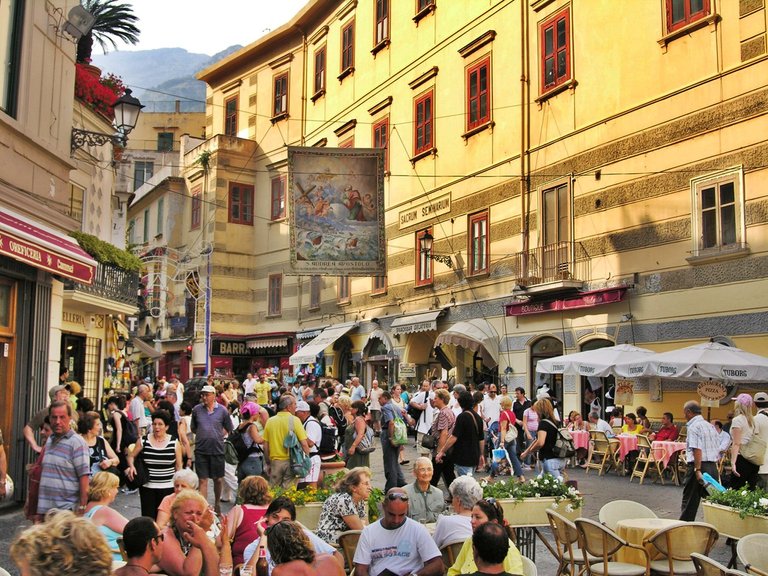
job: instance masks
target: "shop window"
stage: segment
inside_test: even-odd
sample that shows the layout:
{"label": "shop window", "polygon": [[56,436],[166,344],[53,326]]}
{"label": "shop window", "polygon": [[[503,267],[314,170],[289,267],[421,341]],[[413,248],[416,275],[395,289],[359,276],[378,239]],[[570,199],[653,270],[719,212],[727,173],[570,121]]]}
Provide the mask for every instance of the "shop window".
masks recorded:
{"label": "shop window", "polygon": [[432,234],[431,228],[419,231],[415,234],[416,269],[416,287],[424,286],[433,284],[433,262],[430,251],[421,251],[421,238],[428,232]]}
{"label": "shop window", "polygon": [[249,225],[253,225],[253,203],[254,187],[252,186],[233,182],[229,183],[229,217],[228,221],[231,223]]}
{"label": "shop window", "polygon": [[491,121],[491,88],[490,65],[490,57],[485,57],[480,61],[470,66],[467,70],[467,77],[466,82],[467,92],[466,96],[467,114],[467,122],[466,126],[467,132]]}
{"label": "shop window", "polygon": [[271,220],[277,220],[285,218],[286,214],[286,175],[281,175],[271,179]]}
{"label": "shop window", "polygon": [[665,0],[667,31],[672,32],[687,25],[702,19],[708,16],[710,11],[710,0]]}
{"label": "shop window", "polygon": [[235,137],[237,136],[237,122],[238,100],[237,96],[235,96],[225,101],[224,135]]}
{"label": "shop window", "polygon": [[282,274],[271,274],[269,277],[268,300],[268,316],[278,316],[281,314],[282,302]]}

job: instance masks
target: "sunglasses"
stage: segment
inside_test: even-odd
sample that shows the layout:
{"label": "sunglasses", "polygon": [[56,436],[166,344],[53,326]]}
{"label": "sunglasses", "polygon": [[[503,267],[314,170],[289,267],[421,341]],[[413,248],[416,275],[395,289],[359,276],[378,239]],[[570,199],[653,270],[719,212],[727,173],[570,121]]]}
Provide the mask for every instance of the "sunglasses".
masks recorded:
{"label": "sunglasses", "polygon": [[163,542],[164,540],[164,535],[165,534],[161,533],[151,539],[158,542]]}
{"label": "sunglasses", "polygon": [[403,493],[391,493],[386,496],[387,500],[392,501],[399,500],[405,502],[407,502],[409,499],[408,495]]}
{"label": "sunglasses", "polygon": [[493,506],[495,506],[497,505],[497,501],[496,499],[492,497],[484,498],[484,500],[489,504]]}

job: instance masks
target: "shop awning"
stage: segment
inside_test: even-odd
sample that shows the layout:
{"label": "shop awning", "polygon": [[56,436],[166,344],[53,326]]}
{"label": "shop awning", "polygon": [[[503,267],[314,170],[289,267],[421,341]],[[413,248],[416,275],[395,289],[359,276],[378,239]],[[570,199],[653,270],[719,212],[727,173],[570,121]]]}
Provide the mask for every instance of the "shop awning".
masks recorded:
{"label": "shop awning", "polygon": [[303,340],[312,339],[316,337],[321,334],[326,327],[320,327],[308,329],[304,330],[305,331],[296,332],[295,339]]}
{"label": "shop awning", "polygon": [[316,337],[291,356],[289,361],[291,365],[297,366],[316,362],[318,355],[353,328],[357,326],[357,322],[349,322],[329,327],[323,330],[321,334]]}
{"label": "shop awning", "polygon": [[131,341],[134,345],[136,349],[140,352],[142,356],[148,357],[152,359],[156,359],[161,357],[162,353],[139,338],[135,336]]}
{"label": "shop awning", "polygon": [[485,319],[475,319],[466,321],[458,322],[437,336],[434,346],[448,344],[469,349],[481,355],[484,365],[492,368],[498,365],[499,351],[499,338],[495,329]]}
{"label": "shop awning", "polygon": [[30,265],[47,271],[53,274],[71,279],[86,284],[92,284],[98,263],[82,250],[75,240],[58,231],[30,221],[4,208],[0,212],[0,253]]}
{"label": "shop awning", "polygon": [[371,341],[377,339],[384,343],[386,348],[387,352],[391,351],[392,345],[390,340],[384,331],[380,329],[376,329],[368,335],[365,343],[362,348],[364,351]]}
{"label": "shop awning", "polygon": [[263,349],[277,347],[285,347],[288,343],[288,338],[284,336],[255,338],[246,340],[246,346],[250,349]]}
{"label": "shop awning", "polygon": [[443,310],[439,309],[400,317],[396,318],[392,323],[391,328],[392,333],[396,335],[415,333],[419,332],[432,331],[437,329],[437,318],[442,314]]}

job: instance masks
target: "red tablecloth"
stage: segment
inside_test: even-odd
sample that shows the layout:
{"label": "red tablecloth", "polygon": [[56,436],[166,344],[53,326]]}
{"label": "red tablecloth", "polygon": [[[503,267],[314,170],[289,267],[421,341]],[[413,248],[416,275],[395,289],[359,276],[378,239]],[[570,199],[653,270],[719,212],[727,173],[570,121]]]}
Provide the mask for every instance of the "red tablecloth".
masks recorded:
{"label": "red tablecloth", "polygon": [[654,441],[652,444],[654,459],[662,461],[665,468],[669,465],[669,461],[673,455],[681,450],[685,450],[686,446],[685,442],[667,441]]}
{"label": "red tablecloth", "polygon": [[619,458],[623,461],[626,457],[629,452],[638,449],[638,440],[636,435],[626,434],[620,434],[615,437],[619,442]]}
{"label": "red tablecloth", "polygon": [[588,431],[580,430],[575,430],[570,432],[573,440],[574,446],[577,449],[581,448],[584,449],[588,449],[590,436]]}

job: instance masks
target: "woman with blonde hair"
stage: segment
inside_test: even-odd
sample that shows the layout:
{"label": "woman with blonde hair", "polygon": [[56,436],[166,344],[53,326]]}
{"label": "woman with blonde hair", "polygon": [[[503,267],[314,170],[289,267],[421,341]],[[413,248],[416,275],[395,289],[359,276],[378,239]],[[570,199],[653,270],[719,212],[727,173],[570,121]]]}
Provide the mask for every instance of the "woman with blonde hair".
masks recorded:
{"label": "woman with blonde hair", "polygon": [[11,557],[25,576],[48,576],[52,574],[59,576],[109,576],[112,572],[113,557],[106,542],[101,536],[97,527],[87,519],[78,517],[70,511],[57,511],[48,514],[45,522],[28,528],[21,533],[12,544],[10,550]]}
{"label": "woman with blonde hair", "polygon": [[323,504],[316,533],[322,539],[332,545],[338,544],[338,535],[347,530],[362,530],[367,523],[368,512],[367,503],[372,487],[371,481],[372,471],[366,467],[358,467],[352,469],[343,476],[336,486],[336,492],[329,497]]}
{"label": "woman with blonde hair", "polygon": [[201,574],[208,576],[218,576],[219,554],[214,543],[209,537],[201,524],[208,508],[207,500],[197,491],[186,489],[178,493],[171,507],[170,523],[163,531],[164,545],[162,557],[158,565],[161,571],[171,576],[197,576]]}
{"label": "woman with blonde hair", "polygon": [[730,449],[731,453],[731,462],[733,463],[731,480],[729,487],[735,490],[748,485],[750,489],[754,490],[758,480],[758,473],[760,466],[749,461],[740,453],[741,447],[749,442],[756,432],[754,419],[752,414],[753,400],[749,394],[743,393],[737,396],[735,400],[734,415],[730,430],[732,441]]}
{"label": "woman with blonde hair", "polygon": [[[501,410],[499,420],[500,443],[507,451],[512,467],[512,472],[522,483],[525,479],[521,464],[517,454],[517,430],[516,426],[517,420],[512,408],[514,403],[509,396],[503,396],[500,401],[500,406]],[[507,440],[509,434],[515,436],[513,439]]]}
{"label": "woman with blonde hair", "polygon": [[521,455],[520,458],[525,458],[532,453],[538,452],[543,472],[548,473],[558,478],[562,478],[562,470],[565,466],[565,459],[557,457],[554,453],[554,446],[557,439],[558,431],[554,409],[549,399],[543,398],[536,401],[532,407],[533,411],[538,415],[539,423],[536,438]]}
{"label": "woman with blonde hair", "polygon": [[110,508],[117,495],[119,487],[119,478],[114,474],[102,471],[95,474],[90,482],[88,492],[88,502],[83,516],[92,521],[103,535],[113,555],[114,560],[123,560],[117,541],[122,537],[123,529],[129,520],[118,512]]}

